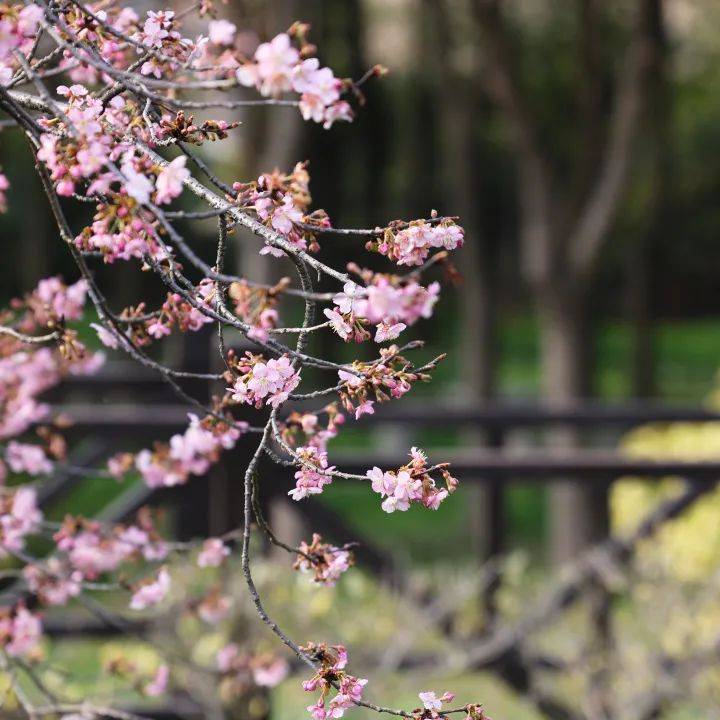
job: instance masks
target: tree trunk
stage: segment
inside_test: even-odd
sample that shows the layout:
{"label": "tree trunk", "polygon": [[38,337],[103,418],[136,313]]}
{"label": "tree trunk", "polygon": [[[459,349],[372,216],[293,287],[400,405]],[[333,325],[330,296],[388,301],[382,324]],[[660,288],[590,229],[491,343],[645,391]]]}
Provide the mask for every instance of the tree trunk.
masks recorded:
{"label": "tree trunk", "polygon": [[[571,405],[590,396],[592,387],[592,333],[587,321],[588,295],[586,291],[573,291],[553,284],[539,293],[537,300],[539,315],[541,352],[542,394],[547,403]],[[587,484],[582,480],[561,480],[551,487],[549,496],[550,534],[549,542],[552,560],[557,563],[569,560],[584,548],[605,536],[607,532],[607,507],[606,488]],[[548,441],[556,451],[570,452],[579,447],[581,440],[579,433],[569,428],[562,428],[549,433]]]}

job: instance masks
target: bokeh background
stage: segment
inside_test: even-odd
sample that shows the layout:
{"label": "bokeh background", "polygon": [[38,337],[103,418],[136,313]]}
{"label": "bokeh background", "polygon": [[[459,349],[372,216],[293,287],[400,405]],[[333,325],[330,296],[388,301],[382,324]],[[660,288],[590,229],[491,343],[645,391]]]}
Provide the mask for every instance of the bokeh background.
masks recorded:
{"label": "bokeh background", "polygon": [[[228,141],[202,149],[225,181],[239,180],[309,159],[314,206],[325,208],[338,227],[381,226],[394,218],[426,217],[432,209],[460,217],[468,240],[449,267],[433,271],[445,288],[434,317],[410,331],[428,342],[421,356],[448,352],[432,384],[412,391],[414,413],[441,407],[477,409],[491,404],[655,401],[669,405],[712,407],[720,349],[720,296],[716,290],[720,253],[720,4],[712,0],[321,0],[232,1],[220,11],[243,29],[239,39],[249,50],[298,18],[309,22],[322,59],[341,76],[357,77],[377,62],[391,71],[366,86],[367,101],[354,122],[325,130],[301,120],[293,108],[252,108],[231,114],[243,122]],[[472,604],[481,591],[466,578],[479,578],[492,550],[501,550],[505,571],[500,610],[511,615],[555,577],[556,567],[611,531],[629,530],[672,485],[631,480],[587,490],[571,478],[560,484],[510,482],[498,492],[460,477],[462,489],[435,515],[415,511],[386,516],[365,489],[337,482],[316,502],[394,563],[392,573],[405,573],[418,597],[439,595],[455,581]],[[712,493],[695,512],[672,526],[643,554],[655,584],[625,596],[628,609],[621,626],[634,641],[676,648],[719,625],[710,601],[702,629],[690,621],[693,592],[715,587],[720,543],[720,500]],[[10,213],[0,217],[3,257],[0,280],[3,301],[32,288],[40,277],[58,273],[74,280],[73,266],[60,242],[20,138],[10,131],[0,134],[0,164],[11,182]],[[601,448],[692,460],[720,456],[720,432],[714,423],[642,427],[625,436],[614,430],[580,433],[525,429],[504,433],[505,453]],[[334,447],[350,453],[383,454],[416,443],[434,454],[497,445],[497,437],[471,422],[427,427],[404,423],[349,427]],[[360,619],[348,642],[372,635],[380,649],[401,633],[403,595],[362,573],[340,590],[345,616],[336,618],[338,632],[348,631],[347,612]],[[452,681],[474,695],[485,693],[492,717],[536,717],[517,691],[486,675],[463,672]],[[161,298],[161,290],[133,268],[120,266],[98,271],[115,306]],[[257,245],[238,236],[230,259],[236,269],[256,280],[273,280],[290,273],[287,266],[257,255]],[[121,494],[84,481],[56,501],[58,517],[71,505],[98,513]],[[322,251],[337,265],[353,260],[377,269],[384,266],[350,239],[325,240]],[[231,463],[201,506],[222,525],[237,469]],[[717,717],[717,688],[710,679],[681,713],[655,717]],[[100,385],[69,389],[63,401],[117,402],[118,396]],[[211,357],[209,336],[206,353],[169,342],[166,358],[188,366]],[[456,632],[472,634],[488,618],[463,606],[451,613]],[[311,523],[280,502],[273,510],[288,537]],[[316,351],[344,360],[355,352],[329,335],[316,340]],[[193,243],[212,255],[213,224],[195,223]],[[578,620],[571,620],[552,642],[562,647],[581,636]],[[191,534],[198,505],[177,511],[180,531]],[[121,400],[142,407],[148,396],[128,384]],[[320,619],[335,596],[321,595],[307,601]],[[568,671],[566,695],[581,699],[584,685]],[[391,672],[384,683],[401,703],[406,689]],[[273,707],[278,714],[295,712],[281,691]],[[111,357],[109,370],[123,378],[127,367]],[[501,515],[502,545],[489,532]],[[666,624],[679,612],[682,628]],[[70,217],[81,223],[84,207]]]}

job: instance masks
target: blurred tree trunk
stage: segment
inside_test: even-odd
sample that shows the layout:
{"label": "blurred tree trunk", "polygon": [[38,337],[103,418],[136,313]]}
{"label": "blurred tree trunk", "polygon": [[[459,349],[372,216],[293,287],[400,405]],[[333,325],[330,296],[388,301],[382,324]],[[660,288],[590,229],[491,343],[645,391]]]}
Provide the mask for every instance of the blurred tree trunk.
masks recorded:
{"label": "blurred tree trunk", "polygon": [[[433,0],[424,6],[427,10],[423,18],[429,67],[434,69],[433,85],[438,119],[439,160],[442,183],[443,213],[459,215],[466,232],[467,241],[457,255],[457,263],[463,270],[462,276],[460,326],[460,347],[461,369],[458,395],[462,402],[474,405],[495,397],[497,392],[497,359],[496,246],[482,229],[478,198],[482,196],[482,174],[478,169],[475,137],[479,111],[477,94],[472,92],[472,82],[452,63],[449,49],[452,45],[453,28],[449,8],[440,0]],[[503,508],[499,488],[476,484],[465,490],[474,508],[470,516],[470,540],[476,553],[485,558],[499,551]],[[480,437],[476,431],[465,442],[495,444],[496,437]]]}
{"label": "blurred tree trunk", "polygon": [[654,286],[654,254],[653,241],[672,232],[673,214],[673,163],[674,155],[672,127],[673,123],[673,99],[669,73],[668,40],[661,6],[657,4],[650,19],[650,30],[654,39],[654,50],[650,65],[646,124],[650,156],[648,172],[651,185],[649,205],[649,221],[645,231],[632,246],[629,255],[628,279],[629,291],[629,309],[633,327],[632,385],[634,394],[641,398],[649,398],[657,395],[653,306]]}
{"label": "blurred tree trunk", "polygon": [[[500,0],[475,0],[472,4],[480,32],[484,63],[477,71],[488,93],[505,118],[511,132],[518,172],[519,231],[522,272],[536,300],[541,338],[542,396],[554,403],[570,404],[587,396],[591,389],[592,328],[587,310],[591,299],[592,281],[630,175],[630,165],[648,86],[649,68],[657,36],[652,31],[654,19],[660,17],[661,0],[637,0],[635,24],[618,77],[612,109],[606,129],[597,125],[605,71],[599,53],[603,5],[597,0],[577,0],[578,24],[578,67],[582,68],[577,90],[582,142],[575,160],[574,172],[559,174],[540,137],[539,123],[532,113],[518,76],[515,52]],[[551,491],[552,555],[558,561],[564,561],[607,532],[607,499],[595,489],[567,483],[557,484]],[[580,441],[574,432],[552,433],[552,444],[568,450]]]}

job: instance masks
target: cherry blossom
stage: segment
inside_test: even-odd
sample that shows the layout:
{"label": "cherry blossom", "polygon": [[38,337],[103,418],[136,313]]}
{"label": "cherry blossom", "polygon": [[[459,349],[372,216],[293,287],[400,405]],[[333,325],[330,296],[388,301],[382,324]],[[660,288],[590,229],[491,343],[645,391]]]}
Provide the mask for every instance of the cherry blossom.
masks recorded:
{"label": "cherry blossom", "polygon": [[185,167],[187,159],[185,155],[181,155],[172,160],[159,174],[156,181],[156,194],[155,201],[159,204],[164,204],[168,203],[173,199],[179,196],[182,192],[184,181],[190,177],[190,171]]}
{"label": "cherry blossom", "polygon": [[42,635],[42,625],[39,617],[23,606],[19,606],[13,613],[9,613],[2,607],[0,611],[5,610],[5,614],[0,616],[0,647],[4,647],[5,653],[11,657],[26,657],[32,654],[38,646]]}
{"label": "cherry blossom", "polygon": [[163,567],[158,573],[155,579],[141,583],[137,586],[133,593],[130,604],[130,608],[137,611],[146,609],[160,604],[165,598],[169,592],[171,583],[168,571]]}
{"label": "cherry blossom", "polygon": [[322,542],[322,538],[318,533],[314,533],[310,544],[301,541],[298,555],[293,567],[304,572],[312,571],[314,575],[313,582],[328,586],[334,586],[339,577],[354,563],[352,554],[348,549],[340,548]]}
{"label": "cherry blossom", "polygon": [[[446,463],[429,469],[426,454],[414,447],[410,451],[411,461],[397,471],[383,471],[376,466],[365,474],[371,482],[372,490],[384,497],[381,507],[386,512],[407,511],[412,503],[420,503],[429,509],[437,510],[441,503],[457,488],[457,481],[449,474]],[[445,488],[438,488],[430,473],[438,470],[445,483]]]}
{"label": "cherry blossom", "polygon": [[17,552],[24,548],[26,536],[36,533],[39,529],[42,518],[42,514],[37,506],[37,497],[34,489],[21,486],[10,495],[6,494],[0,496],[0,556],[4,556],[9,552]]}
{"label": "cherry blossom", "polygon": [[210,42],[217,45],[233,45],[237,28],[235,24],[224,19],[209,22],[208,33]]}
{"label": "cherry blossom", "polygon": [[6,176],[0,171],[0,213],[5,213],[7,210],[7,198],[5,194],[10,187],[10,184]]}
{"label": "cherry blossom", "polygon": [[143,689],[144,694],[149,697],[160,697],[166,693],[170,674],[170,670],[168,666],[164,664],[159,666],[153,678]]}
{"label": "cherry blossom", "polygon": [[7,446],[5,454],[5,459],[8,465],[13,472],[18,473],[25,472],[33,476],[50,474],[53,469],[53,464],[47,457],[43,449],[39,446],[11,441]]}
{"label": "cherry blossom", "polygon": [[289,395],[298,385],[300,381],[299,373],[293,368],[288,357],[284,355],[277,359],[271,358],[266,363],[262,356],[255,356],[248,353],[237,362],[235,369],[238,375],[233,385],[229,390],[233,401],[240,404],[246,403],[254,405],[258,408],[265,404],[276,406],[285,401]]}
{"label": "cherry blossom", "polygon": [[202,568],[211,567],[219,567],[230,553],[230,549],[219,538],[209,538],[204,541],[202,549],[198,557],[198,566]]}

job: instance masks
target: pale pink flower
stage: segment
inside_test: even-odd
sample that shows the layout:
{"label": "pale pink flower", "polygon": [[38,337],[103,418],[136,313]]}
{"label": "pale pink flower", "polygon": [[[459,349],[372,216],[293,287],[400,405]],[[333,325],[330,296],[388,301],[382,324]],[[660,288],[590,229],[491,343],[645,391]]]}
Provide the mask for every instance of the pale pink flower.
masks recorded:
{"label": "pale pink flower", "polygon": [[240,655],[240,647],[235,643],[230,643],[222,648],[216,655],[216,662],[218,669],[221,673],[226,673],[232,670]]}
{"label": "pale pink flower", "polygon": [[42,631],[42,626],[39,618],[24,607],[19,607],[12,622],[10,642],[5,647],[5,651],[9,656],[14,657],[25,656],[34,650],[40,642]]}
{"label": "pale pink flower", "polygon": [[90,323],[90,325],[96,332],[98,337],[102,344],[111,349],[118,349],[119,342],[113,331],[110,331],[109,329],[102,325],[94,323]]}
{"label": "pale pink flower", "polygon": [[225,19],[218,19],[220,20],[210,21],[208,29],[209,40],[212,44],[229,46],[233,44],[237,28],[235,24]]}
{"label": "pale pink flower", "polygon": [[347,341],[350,337],[353,331],[352,325],[346,321],[344,317],[337,310],[327,308],[323,310],[323,314],[328,318],[333,329],[342,339]]}
{"label": "pale pink flower", "polygon": [[146,685],[144,689],[144,694],[150,697],[158,697],[166,693],[170,673],[168,665],[163,664],[159,666],[151,682]]}
{"label": "pale pink flower", "polygon": [[187,158],[183,154],[172,160],[160,173],[157,178],[156,185],[156,202],[159,204],[165,204],[170,202],[182,193],[183,185],[184,181],[190,177],[190,171],[185,167]]}
{"label": "pale pink flower", "polygon": [[5,456],[8,465],[12,471],[16,473],[25,472],[33,476],[50,474],[53,470],[53,464],[47,457],[44,450],[38,446],[10,441],[7,446]]}
{"label": "pale pink flower", "polygon": [[403,323],[387,324],[389,323],[382,323],[378,324],[375,336],[375,342],[380,343],[390,340],[395,340],[407,326]]}
{"label": "pale pink flower", "polygon": [[252,667],[253,679],[256,685],[263,687],[275,687],[283,681],[288,674],[289,670],[288,662],[281,658],[273,658],[266,662],[255,662]]}
{"label": "pale pink flower", "polygon": [[144,204],[148,203],[153,187],[152,182],[143,174],[136,171],[133,164],[128,162],[122,165],[121,169],[125,179],[123,185],[128,195],[136,200],[139,204]]}
{"label": "pale pink flower", "polygon": [[135,591],[131,599],[130,608],[134,610],[143,610],[157,605],[163,601],[169,592],[171,583],[169,574],[165,568],[161,568],[155,580],[141,584]]}
{"label": "pale pink flower", "polygon": [[202,568],[211,567],[219,567],[230,553],[230,549],[219,538],[209,538],[204,541],[202,549],[198,556],[198,566]]}

